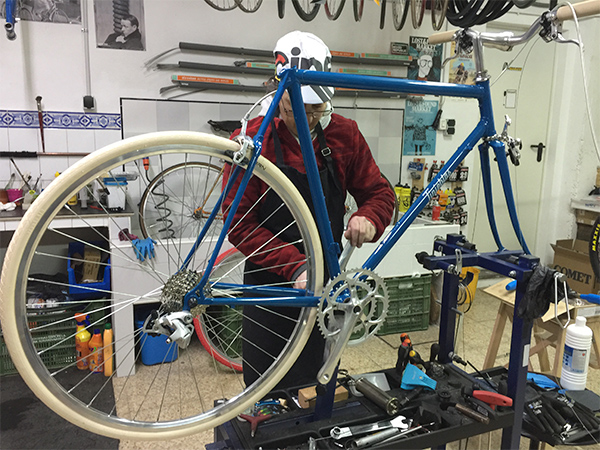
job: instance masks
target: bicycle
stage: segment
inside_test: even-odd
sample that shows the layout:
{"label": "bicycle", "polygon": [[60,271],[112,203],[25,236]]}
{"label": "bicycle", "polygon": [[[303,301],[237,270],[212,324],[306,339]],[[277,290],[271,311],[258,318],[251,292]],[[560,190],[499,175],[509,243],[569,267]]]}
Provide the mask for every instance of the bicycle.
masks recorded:
{"label": "bicycle", "polygon": [[[339,357],[353,333],[374,334],[384,319],[387,302],[385,285],[374,270],[461,161],[479,143],[484,193],[491,197],[489,149],[496,155],[515,232],[524,250],[528,249],[520,231],[508,173],[507,151],[514,155],[518,143],[506,131],[495,133],[489,83],[483,66],[482,51],[483,44],[507,49],[531,39],[537,32],[550,41],[560,37],[558,24],[572,15],[567,7],[544,13],[524,35],[481,33],[468,29],[429,40],[433,43],[454,39],[458,48],[474,48],[478,82],[473,86],[290,69],[285,71],[257,137],[237,142],[196,132],[160,132],[129,138],[91,154],[60,175],[32,204],[13,237],[5,259],[0,287],[2,295],[0,315],[5,341],[17,369],[34,393],[60,416],[90,431],[121,439],[172,439],[205,430],[231,419],[265,396],[287,372],[304,346],[316,322],[333,346],[317,378],[324,384],[334,381]],[[476,99],[480,105],[481,120],[427,187],[359,269],[345,270],[349,246],[339,255],[331,233],[320,188],[317,168],[300,89],[301,84],[369,89]],[[72,314],[94,304],[89,300],[59,302],[53,307],[64,309],[70,317],[53,320],[43,309],[27,309],[29,282],[67,290],[73,285],[35,275],[41,267],[64,266],[69,257],[43,245],[71,240],[85,242],[78,233],[70,234],[52,227],[52,221],[63,208],[95,237],[110,244],[111,269],[125,281],[118,282],[113,274],[112,289],[86,288],[96,294],[111,295],[112,307],[93,309],[117,320],[120,312],[140,301],[154,301],[161,306],[146,319],[144,330],[167,336],[173,345],[179,345],[181,363],[128,371],[126,377],[110,376],[97,392],[89,393],[90,380],[76,369],[74,360],[66,364],[52,360],[54,348],[75,336]],[[143,174],[143,159],[148,157],[160,172],[177,164],[205,163],[220,166],[223,161],[233,169],[197,238],[158,238],[155,260],[140,262],[129,244],[110,242],[106,236],[106,227],[123,227],[123,213],[114,213],[101,206],[97,218],[85,218],[67,204],[68,199],[89,183],[108,173],[116,177],[122,167]],[[247,186],[256,176],[283,200],[298,228],[305,251],[308,272],[307,289],[295,289],[279,286],[255,286],[223,281],[216,260],[230,245],[225,238],[235,225],[232,219]],[[245,304],[295,306],[303,308],[282,354],[273,356],[273,365],[254,383],[246,388],[236,370],[227,370],[204,351],[197,352],[192,338],[194,316],[205,314],[209,307],[222,306],[241,316],[235,308]],[[260,155],[260,144],[285,90],[289,91],[302,146],[316,210],[316,220],[291,182],[269,161]],[[127,355],[119,346],[133,341],[134,335],[119,335],[115,330],[116,370]],[[600,1],[577,4],[579,16],[600,13]],[[171,377],[185,379],[190,388],[186,392],[170,389]],[[113,384],[115,403],[101,406],[97,402]],[[487,210],[497,248],[503,249],[491,208]],[[440,361],[452,350],[452,342],[441,342]],[[212,195],[198,183],[198,202]],[[226,212],[220,209],[227,195],[234,199]],[[77,384],[63,377],[74,372],[81,377]],[[231,192],[232,180],[241,180],[241,189]],[[57,328],[69,330],[64,338],[55,338]],[[329,281],[322,279],[325,267],[330,271]],[[522,400],[515,398],[515,404],[522,407]]]}

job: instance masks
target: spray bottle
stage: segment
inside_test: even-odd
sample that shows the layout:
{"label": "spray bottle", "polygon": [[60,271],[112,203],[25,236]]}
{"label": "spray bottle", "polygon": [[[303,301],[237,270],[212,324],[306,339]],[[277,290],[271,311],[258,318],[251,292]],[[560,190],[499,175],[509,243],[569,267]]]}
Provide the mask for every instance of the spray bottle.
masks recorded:
{"label": "spray bottle", "polygon": [[75,338],[76,344],[76,365],[79,370],[85,370],[89,369],[89,358],[90,350],[88,344],[91,338],[91,334],[87,331],[86,327],[90,325],[87,315],[80,313],[74,315],[77,325]]}

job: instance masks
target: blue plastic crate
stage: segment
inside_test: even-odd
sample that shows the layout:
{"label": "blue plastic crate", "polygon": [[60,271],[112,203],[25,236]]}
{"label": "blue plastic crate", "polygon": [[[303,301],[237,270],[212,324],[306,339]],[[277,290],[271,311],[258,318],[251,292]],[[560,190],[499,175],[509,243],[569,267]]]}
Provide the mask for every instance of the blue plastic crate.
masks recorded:
{"label": "blue plastic crate", "polygon": [[[80,242],[70,242],[68,250],[68,264],[67,268],[69,287],[69,294],[74,300],[91,299],[97,299],[106,297],[111,294],[102,291],[110,291],[111,286],[110,256],[104,269],[103,280],[95,283],[77,283],[74,270],[71,266],[71,259],[74,254],[84,255],[84,244]],[[108,243],[100,241],[96,241],[91,244],[108,250]]]}

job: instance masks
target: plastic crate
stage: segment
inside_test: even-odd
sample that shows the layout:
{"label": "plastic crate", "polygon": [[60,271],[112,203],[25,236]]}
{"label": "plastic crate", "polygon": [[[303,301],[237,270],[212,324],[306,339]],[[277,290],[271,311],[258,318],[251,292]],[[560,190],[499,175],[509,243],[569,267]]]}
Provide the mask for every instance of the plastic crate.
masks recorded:
{"label": "plastic crate", "polygon": [[[167,344],[167,336],[161,334],[155,336],[142,331],[138,336],[136,344],[136,358],[138,355],[143,364],[149,366],[158,364],[176,361],[179,355],[178,346],[176,343]],[[135,308],[135,326],[136,330],[142,329],[146,319],[154,309],[158,309],[158,305],[142,305]]]}
{"label": "plastic crate", "polygon": [[[72,365],[76,361],[75,338],[76,326],[74,318],[75,313],[95,310],[90,316],[90,322],[94,323],[103,319],[106,311],[102,307],[108,304],[91,303],[84,311],[78,308],[56,311],[40,309],[27,315],[34,344],[38,352],[45,351],[39,355],[47,369],[58,369]],[[11,359],[2,334],[0,334],[0,375],[16,374],[17,371]],[[93,327],[101,328],[100,323]],[[35,329],[43,326],[47,325],[40,329]]]}
{"label": "plastic crate", "polygon": [[[40,327],[43,325],[49,325],[38,330],[31,331],[34,344],[38,352],[41,352],[40,357],[48,369],[57,369],[65,367],[75,362],[76,358],[74,334],[76,330],[75,320],[60,320],[73,317],[74,313],[62,310],[59,312],[52,312],[40,310],[41,312],[28,315],[29,324],[30,328]],[[0,375],[4,375],[18,373],[10,357],[2,335],[0,338]]]}
{"label": "plastic crate", "polygon": [[386,335],[405,332],[423,330],[427,329],[429,324],[430,299],[431,285],[431,276],[427,275],[415,278],[411,277],[398,277],[386,278],[384,281],[387,287],[389,300],[388,313],[385,321],[377,333],[379,335]]}
{"label": "plastic crate", "polygon": [[[69,287],[69,294],[74,300],[91,299],[97,299],[105,297],[110,294],[104,291],[110,291],[111,285],[110,257],[106,262],[106,266],[104,266],[104,273],[103,280],[95,283],[77,283],[74,269],[72,268],[71,259],[73,255],[77,253],[80,255],[84,255],[84,244],[80,242],[70,242],[68,249],[68,256],[69,258],[67,267]],[[106,242],[98,241],[90,244],[109,250]]]}
{"label": "plastic crate", "polygon": [[231,307],[227,306],[216,305],[208,307],[204,319],[207,324],[207,331],[211,340],[216,343],[220,344],[223,351],[231,358],[239,358],[242,353],[242,339],[239,331],[242,326],[242,306],[235,306]]}

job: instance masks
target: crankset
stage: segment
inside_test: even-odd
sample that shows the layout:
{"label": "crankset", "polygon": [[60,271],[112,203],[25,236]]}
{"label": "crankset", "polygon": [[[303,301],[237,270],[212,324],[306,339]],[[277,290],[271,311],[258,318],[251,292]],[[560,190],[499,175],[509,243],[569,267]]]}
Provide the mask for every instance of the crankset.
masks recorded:
{"label": "crankset", "polygon": [[319,372],[318,381],[325,385],[330,379],[345,346],[350,343],[357,344],[365,341],[379,330],[387,315],[389,300],[386,286],[382,278],[367,269],[354,269],[343,272],[328,283],[320,300],[319,311],[317,315],[317,322],[320,330],[325,338],[332,341],[332,347],[327,360]]}

